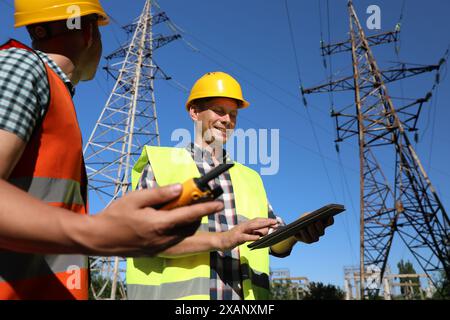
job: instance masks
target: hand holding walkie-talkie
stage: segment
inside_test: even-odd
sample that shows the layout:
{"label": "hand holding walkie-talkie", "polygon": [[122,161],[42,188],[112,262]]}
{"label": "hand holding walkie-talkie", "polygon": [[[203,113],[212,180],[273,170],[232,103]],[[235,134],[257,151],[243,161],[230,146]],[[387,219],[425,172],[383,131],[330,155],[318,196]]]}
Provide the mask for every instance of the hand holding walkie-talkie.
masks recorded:
{"label": "hand holding walkie-talkie", "polygon": [[234,163],[229,164],[225,163],[218,166],[203,176],[198,178],[193,178],[188,180],[182,184],[182,193],[178,198],[170,202],[157,207],[156,209],[169,210],[176,208],[213,200],[218,198],[223,192],[222,188],[218,186],[213,189],[210,187],[208,183],[222,174],[234,166]]}

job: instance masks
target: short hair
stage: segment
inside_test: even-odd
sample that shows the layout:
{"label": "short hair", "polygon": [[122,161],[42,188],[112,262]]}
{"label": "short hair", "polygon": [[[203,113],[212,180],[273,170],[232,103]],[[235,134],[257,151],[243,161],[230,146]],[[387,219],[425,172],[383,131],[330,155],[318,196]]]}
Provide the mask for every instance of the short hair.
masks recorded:
{"label": "short hair", "polygon": [[[29,25],[27,26],[27,30],[34,44],[36,42],[48,40],[55,36],[59,36],[59,35],[78,31],[83,29],[89,26],[93,23],[97,23],[99,17],[95,14],[84,16],[81,17],[80,29],[72,29],[67,26],[67,19],[40,23]],[[54,26],[59,26],[62,31],[55,34],[52,28]],[[36,30],[38,28],[43,28],[45,31],[45,35],[39,35]]]}
{"label": "short hair", "polygon": [[[206,104],[215,98],[222,98],[220,97],[207,97],[205,98],[199,98],[194,100],[190,103],[189,107],[197,108],[204,108]],[[235,100],[239,108],[242,107],[242,103],[241,101],[237,99],[229,98]],[[229,97],[225,97],[223,98],[227,98]]]}
{"label": "short hair", "polygon": [[197,108],[197,109],[200,108],[206,107],[205,106],[208,102],[212,100],[211,96],[206,98],[201,98],[193,100],[190,104],[190,107]]}

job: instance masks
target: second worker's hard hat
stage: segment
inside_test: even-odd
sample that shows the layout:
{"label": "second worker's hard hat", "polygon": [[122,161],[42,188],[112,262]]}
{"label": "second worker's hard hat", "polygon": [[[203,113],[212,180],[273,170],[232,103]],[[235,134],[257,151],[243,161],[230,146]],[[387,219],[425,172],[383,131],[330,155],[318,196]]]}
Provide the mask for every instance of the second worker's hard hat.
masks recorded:
{"label": "second worker's hard hat", "polygon": [[189,97],[186,106],[188,110],[192,102],[197,99],[206,98],[221,97],[230,98],[238,100],[240,104],[239,108],[245,108],[249,106],[249,102],[246,101],[243,97],[242,90],[240,84],[231,76],[223,72],[210,72],[201,77],[193,86]]}
{"label": "second worker's hard hat", "polygon": [[109,19],[103,8],[98,0],[19,0],[15,0],[15,28],[35,24],[69,19],[78,16],[84,16],[92,14],[97,14],[99,17],[98,25],[106,25],[109,23]]}

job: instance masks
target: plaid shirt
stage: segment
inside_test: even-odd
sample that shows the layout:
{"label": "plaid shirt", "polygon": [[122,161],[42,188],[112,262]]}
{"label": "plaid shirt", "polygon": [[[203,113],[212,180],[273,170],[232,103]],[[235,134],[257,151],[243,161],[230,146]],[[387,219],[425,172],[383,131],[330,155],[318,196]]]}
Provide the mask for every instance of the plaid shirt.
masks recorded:
{"label": "plaid shirt", "polygon": [[43,63],[44,62],[64,81],[73,97],[74,93],[74,88],[66,75],[47,54],[36,50],[36,54],[27,50],[15,48],[5,49],[0,51],[0,130],[4,130],[14,134],[26,142],[28,142],[36,125],[40,122],[46,113],[50,97],[50,92],[46,69]]}
{"label": "plaid shirt", "polygon": [[[210,295],[212,300],[238,300],[243,299],[241,274],[240,269],[240,257],[239,248],[237,247],[229,251],[214,251],[210,253]],[[217,200],[224,202],[224,209],[220,212],[209,216],[209,232],[224,232],[229,230],[238,224],[238,218],[236,212],[233,188],[229,172],[227,171],[211,182],[211,187],[220,185],[224,192]],[[200,174],[203,175],[208,172],[216,166],[209,151],[200,148],[196,145],[192,144],[186,148],[191,154],[196,164]],[[144,169],[137,187],[138,189],[155,188],[157,185],[150,162]],[[270,218],[277,219],[281,225],[285,225],[282,219],[274,215],[271,205],[269,203],[268,214]],[[229,162],[231,161],[224,150],[224,162]],[[276,255],[271,251],[272,255],[279,257],[284,257],[290,254],[290,252],[280,255]]]}

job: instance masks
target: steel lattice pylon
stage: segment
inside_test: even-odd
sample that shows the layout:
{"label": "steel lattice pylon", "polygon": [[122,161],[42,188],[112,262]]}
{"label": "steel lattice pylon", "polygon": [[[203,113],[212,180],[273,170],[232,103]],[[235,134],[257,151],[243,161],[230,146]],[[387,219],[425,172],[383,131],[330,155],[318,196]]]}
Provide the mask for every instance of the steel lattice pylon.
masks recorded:
{"label": "steel lattice pylon", "polygon": [[[302,89],[303,94],[323,92],[353,90],[355,94],[355,114],[347,111],[331,112],[336,119],[338,142],[354,136],[358,136],[359,148],[360,171],[360,274],[364,275],[361,285],[361,297],[377,293],[380,287],[395,234],[398,234],[424,271],[433,279],[437,270],[443,270],[450,279],[449,240],[449,218],[409,139],[407,131],[415,131],[422,105],[430,99],[431,94],[409,105],[396,109],[388,93],[386,83],[391,82],[422,73],[439,69],[444,61],[432,66],[408,68],[403,64],[399,67],[381,72],[372,52],[371,46],[395,41],[398,31],[367,37],[359,21],[351,0],[347,3],[350,19],[350,40],[333,45],[322,46],[323,56],[341,52],[352,52],[353,76],[330,82],[320,86],[308,89]],[[380,165],[380,160],[387,154],[393,155],[394,169],[390,180],[389,168]],[[367,272],[368,268],[382,276],[372,277]]]}
{"label": "steel lattice pylon", "polygon": [[[158,77],[168,80],[169,79],[153,61],[153,52],[158,48],[180,37],[179,35],[163,36],[159,35],[154,37],[152,29],[156,24],[169,20],[163,11],[152,16],[152,2],[147,0],[141,15],[135,22],[123,28],[132,36],[128,43],[106,57],[109,66],[104,69],[117,81],[107,102],[84,149],[84,154],[89,182],[90,200],[100,200],[104,208],[114,200],[121,197],[131,190],[131,170],[144,145],[160,145],[160,141],[154,92],[154,80]],[[91,290],[95,299],[109,298],[115,300],[117,291],[120,299],[126,299],[126,291],[124,283],[124,267],[125,259],[116,257],[91,257],[91,277],[95,285],[91,285]]]}

